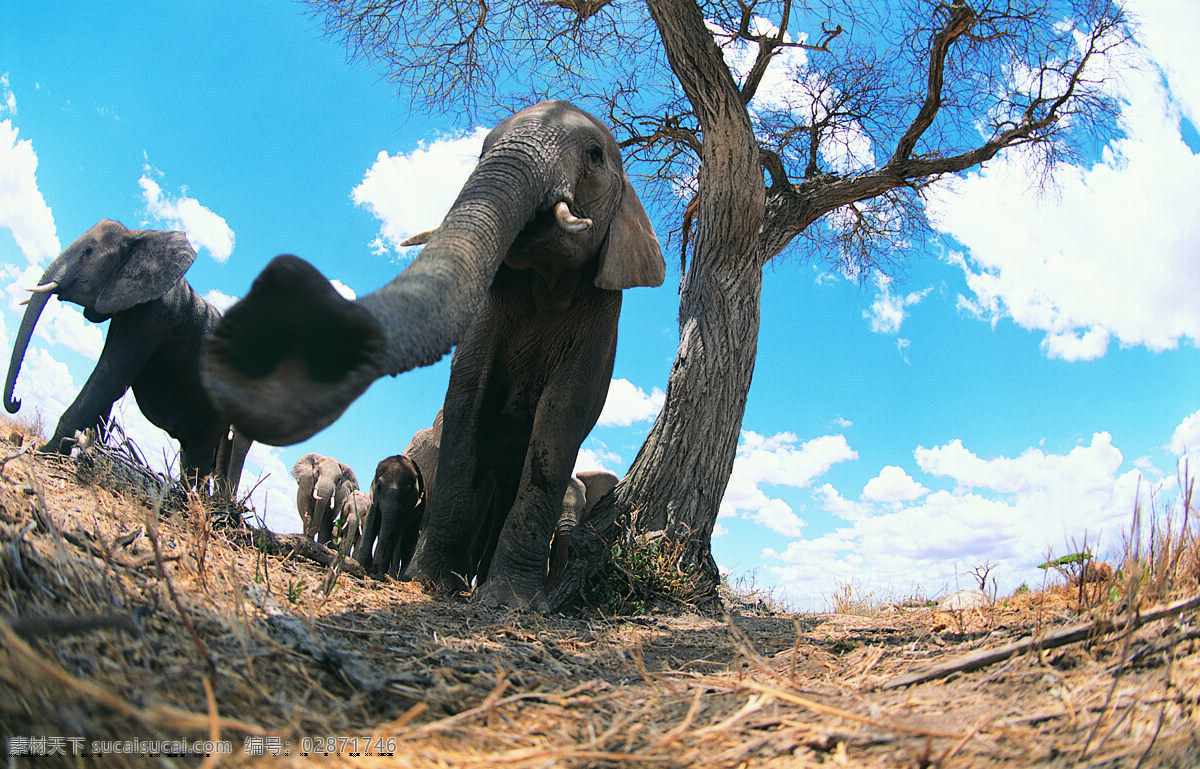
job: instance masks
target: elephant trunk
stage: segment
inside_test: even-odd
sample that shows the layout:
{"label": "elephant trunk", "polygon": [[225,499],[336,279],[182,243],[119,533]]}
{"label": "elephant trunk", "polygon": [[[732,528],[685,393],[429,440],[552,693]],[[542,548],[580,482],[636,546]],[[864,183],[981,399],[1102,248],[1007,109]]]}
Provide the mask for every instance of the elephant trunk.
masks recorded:
{"label": "elephant trunk", "polygon": [[57,281],[62,271],[62,258],[61,256],[46,269],[28,301],[14,344],[4,390],[4,406],[9,413],[16,413],[21,405],[21,401],[13,397],[17,378],[29,343],[36,325],[48,301],[58,288]]}
{"label": "elephant trunk", "polygon": [[295,256],[279,256],[258,276],[246,297],[229,309],[204,350],[203,373],[206,386],[217,407],[251,440],[283,446],[305,439],[332,423],[376,379],[434,363],[459,342],[483,301],[502,260],[521,229],[540,211],[555,206],[549,163],[537,153],[536,142],[526,141],[492,148],[470,176],[459,197],[420,255],[395,279],[377,291],[351,302],[341,297],[315,268]]}

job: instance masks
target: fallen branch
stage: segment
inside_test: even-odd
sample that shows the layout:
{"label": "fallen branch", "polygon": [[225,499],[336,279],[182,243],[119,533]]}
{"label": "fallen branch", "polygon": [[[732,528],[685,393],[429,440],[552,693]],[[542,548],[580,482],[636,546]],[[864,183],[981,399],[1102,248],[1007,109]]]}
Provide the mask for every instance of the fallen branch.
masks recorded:
{"label": "fallen branch", "polygon": [[[92,535],[86,531],[61,530],[62,539],[78,548],[85,551],[109,564],[132,570],[137,570],[152,564],[156,564],[158,560],[153,552],[135,558],[114,550],[107,549],[87,538]],[[161,561],[165,563],[180,560],[182,556],[177,553],[161,554]]]}
{"label": "fallen branch", "polygon": [[969,672],[1004,661],[1014,656],[1036,649],[1050,649],[1123,630],[1136,628],[1148,623],[1174,616],[1190,609],[1200,607],[1200,594],[1141,614],[1136,613],[1113,620],[1101,620],[1072,625],[1041,637],[1031,637],[999,647],[977,651],[952,660],[928,666],[894,678],[876,687],[885,691],[941,678],[957,672]]}
{"label": "fallen branch", "polygon": [[[293,555],[305,558],[325,567],[331,567],[340,556],[337,552],[301,534],[277,534],[265,528],[258,529],[249,528],[252,545],[266,554],[287,557]],[[359,578],[365,578],[365,572],[357,561],[347,555],[342,562],[340,571]]]}
{"label": "fallen branch", "polygon": [[111,614],[76,615],[72,614],[57,614],[51,615],[14,617],[7,620],[12,631],[24,639],[40,639],[49,636],[65,635],[102,629],[110,629],[119,630],[134,635],[141,635],[141,630],[131,616]]}

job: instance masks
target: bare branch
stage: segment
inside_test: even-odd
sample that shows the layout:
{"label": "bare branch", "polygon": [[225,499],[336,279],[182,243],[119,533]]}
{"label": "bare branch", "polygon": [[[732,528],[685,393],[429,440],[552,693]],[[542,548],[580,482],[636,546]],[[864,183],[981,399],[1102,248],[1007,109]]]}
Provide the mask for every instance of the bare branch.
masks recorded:
{"label": "bare branch", "polygon": [[893,160],[903,160],[909,157],[921,136],[932,124],[941,106],[946,58],[954,42],[969,31],[975,19],[975,11],[960,0],[956,0],[952,5],[939,4],[938,9],[949,9],[948,17],[943,27],[934,37],[931,47],[929,59],[928,85],[925,100],[912,124],[898,142]]}

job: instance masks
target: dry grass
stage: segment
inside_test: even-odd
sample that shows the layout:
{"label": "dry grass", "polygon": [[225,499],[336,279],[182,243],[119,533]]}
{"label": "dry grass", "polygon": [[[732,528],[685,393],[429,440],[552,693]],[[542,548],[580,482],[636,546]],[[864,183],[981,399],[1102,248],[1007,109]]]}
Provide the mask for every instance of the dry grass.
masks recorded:
{"label": "dry grass", "polygon": [[[1134,612],[1200,594],[1197,539],[1186,508],[1166,530],[1131,535],[1130,557],[1104,586],[1064,586],[1012,596],[992,608],[949,614],[921,605],[873,615],[748,613],[720,620],[682,612],[644,616],[543,617],[485,610],[457,597],[433,598],[412,585],[335,575],[303,558],[266,555],[194,497],[161,514],[142,492],[110,490],[108,480],[80,483],[75,463],[19,450],[12,441],[0,445],[0,588],[0,728],[9,737],[70,737],[91,740],[216,739],[232,741],[233,754],[203,759],[110,754],[103,765],[347,765],[353,763],[427,767],[816,766],[1200,766],[1200,659],[1195,607],[1142,623]],[[314,738],[369,738],[393,755],[354,758],[346,741],[330,756],[301,755]],[[1048,641],[969,671],[947,663],[1028,639]],[[938,662],[951,668],[938,679],[896,688],[899,677]],[[1081,622],[1093,630],[1054,647],[1056,633]],[[92,759],[36,758],[36,764],[96,765]],[[286,756],[257,756],[246,745],[280,747]]]}

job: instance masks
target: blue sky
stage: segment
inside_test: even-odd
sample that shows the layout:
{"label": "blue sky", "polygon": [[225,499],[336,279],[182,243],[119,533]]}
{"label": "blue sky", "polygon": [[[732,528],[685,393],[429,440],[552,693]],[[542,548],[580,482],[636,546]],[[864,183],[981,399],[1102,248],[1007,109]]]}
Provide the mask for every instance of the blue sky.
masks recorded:
{"label": "blue sky", "polygon": [[[856,282],[793,258],[767,268],[758,361],[736,464],[712,546],[719,566],[779,591],[798,608],[822,608],[840,584],[878,596],[934,595],[973,584],[969,569],[990,560],[1002,591],[1042,578],[1035,564],[1086,539],[1102,553],[1116,552],[1128,531],[1135,498],[1164,510],[1177,493],[1177,463],[1200,444],[1200,221],[1200,143],[1194,126],[1200,122],[1200,2],[1132,2],[1143,19],[1142,64],[1113,82],[1124,102],[1124,137],[1060,174],[1058,189],[1042,196],[1031,191],[1020,156],[1008,156],[933,192],[928,205],[940,237],[906,252],[903,275]],[[368,293],[394,276],[410,256],[394,245],[407,234],[435,226],[479,152],[479,127],[409,113],[380,72],[348,63],[340,43],[325,39],[297,2],[108,3],[103,7],[2,1],[0,7],[0,336],[8,352],[25,292],[59,250],[106,216],[135,227],[185,230],[200,254],[186,278],[221,308],[240,296],[271,256],[290,251],[312,262],[350,295]],[[282,448],[255,446],[243,484],[273,529],[298,530],[290,464],[312,450],[350,463],[366,486],[379,459],[402,450],[412,433],[432,422],[448,379],[448,361],[376,383],[337,423],[303,444]],[[678,259],[671,250],[664,286],[626,292],[614,379],[606,412],[581,452],[579,467],[626,471],[658,410],[677,344]],[[104,327],[88,324],[74,306],[52,302],[41,321],[17,386],[23,417],[38,412],[49,431],[86,378],[102,345]],[[144,422],[131,399],[120,409],[128,429],[159,462],[173,450],[166,436]],[[681,206],[655,211],[660,232],[676,226]]]}

